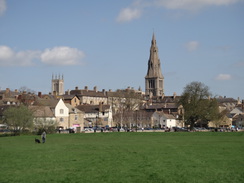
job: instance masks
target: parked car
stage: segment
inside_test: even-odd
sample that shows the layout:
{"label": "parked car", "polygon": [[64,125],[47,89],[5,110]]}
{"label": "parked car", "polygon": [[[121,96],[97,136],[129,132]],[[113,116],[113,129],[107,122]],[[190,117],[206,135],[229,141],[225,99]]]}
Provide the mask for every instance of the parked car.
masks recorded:
{"label": "parked car", "polygon": [[10,134],[11,132],[11,130],[7,129],[0,129],[0,134]]}
{"label": "parked car", "polygon": [[178,132],[188,132],[188,129],[183,127],[182,128],[178,127],[173,127],[173,129],[172,127],[173,131]]}

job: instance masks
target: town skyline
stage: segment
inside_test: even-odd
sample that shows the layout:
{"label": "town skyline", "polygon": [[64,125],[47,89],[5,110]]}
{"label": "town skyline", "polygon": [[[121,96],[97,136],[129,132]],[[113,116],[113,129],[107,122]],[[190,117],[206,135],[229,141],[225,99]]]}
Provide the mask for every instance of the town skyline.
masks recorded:
{"label": "town skyline", "polygon": [[52,74],[64,75],[64,90],[72,90],[77,86],[83,89],[86,85],[90,90],[96,85],[99,91],[103,89],[108,90],[124,89],[130,86],[137,90],[140,86],[145,93],[145,80],[152,36],[155,33],[164,81],[164,91],[166,96],[173,95],[174,91],[180,96],[186,85],[193,81],[198,81],[207,85],[214,96],[223,96],[244,99],[244,88],[243,84],[244,78],[244,49],[243,45],[244,39],[243,33],[244,27],[242,21],[244,5],[242,1],[221,1],[217,4],[204,1],[196,3],[189,1],[182,1],[182,5],[177,5],[175,1],[161,0],[148,2],[127,0],[122,2],[101,1],[87,2],[74,1],[71,3],[67,1],[57,1],[35,2],[29,1],[21,2],[0,0],[0,7],[0,90],[8,88],[12,90],[25,86],[37,92],[51,93],[51,82]]}

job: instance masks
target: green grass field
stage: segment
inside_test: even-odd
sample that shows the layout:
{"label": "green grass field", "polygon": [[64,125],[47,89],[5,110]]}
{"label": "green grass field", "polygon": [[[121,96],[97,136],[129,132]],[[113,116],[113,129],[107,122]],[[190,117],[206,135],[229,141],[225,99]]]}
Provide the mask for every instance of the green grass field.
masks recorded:
{"label": "green grass field", "polygon": [[165,182],[169,183],[178,182],[190,183],[188,182],[203,183],[210,182],[214,183],[219,182],[244,182],[244,133],[220,133],[212,132],[180,133],[116,133],[67,134],[57,134],[47,135],[47,140],[45,144],[34,144],[34,136],[1,137],[0,140],[0,183],[19,183],[38,182],[45,183],[55,182],[59,183],[80,182],[119,182],[123,183],[128,182]]}

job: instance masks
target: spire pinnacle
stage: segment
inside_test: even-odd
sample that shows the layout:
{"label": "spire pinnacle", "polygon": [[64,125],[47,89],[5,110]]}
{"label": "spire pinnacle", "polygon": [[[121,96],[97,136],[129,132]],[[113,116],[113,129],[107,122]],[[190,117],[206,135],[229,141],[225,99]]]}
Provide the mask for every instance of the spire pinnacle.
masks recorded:
{"label": "spire pinnacle", "polygon": [[154,32],[153,31],[152,41],[152,45],[156,45],[156,40]]}

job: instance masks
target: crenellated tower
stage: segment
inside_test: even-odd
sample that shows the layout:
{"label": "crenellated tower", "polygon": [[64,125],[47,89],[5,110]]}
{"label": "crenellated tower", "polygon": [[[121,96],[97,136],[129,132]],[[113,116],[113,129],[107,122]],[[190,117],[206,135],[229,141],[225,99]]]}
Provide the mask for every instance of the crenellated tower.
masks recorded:
{"label": "crenellated tower", "polygon": [[145,77],[145,94],[149,96],[154,96],[158,97],[164,95],[164,78],[162,74],[160,60],[158,54],[158,48],[156,44],[156,41],[154,33],[153,33],[150,50],[150,56],[148,62],[148,67],[147,74]]}
{"label": "crenellated tower", "polygon": [[52,94],[55,95],[63,95],[64,93],[64,78],[62,74],[62,76],[58,75],[60,76],[54,75],[56,76],[52,75]]}

